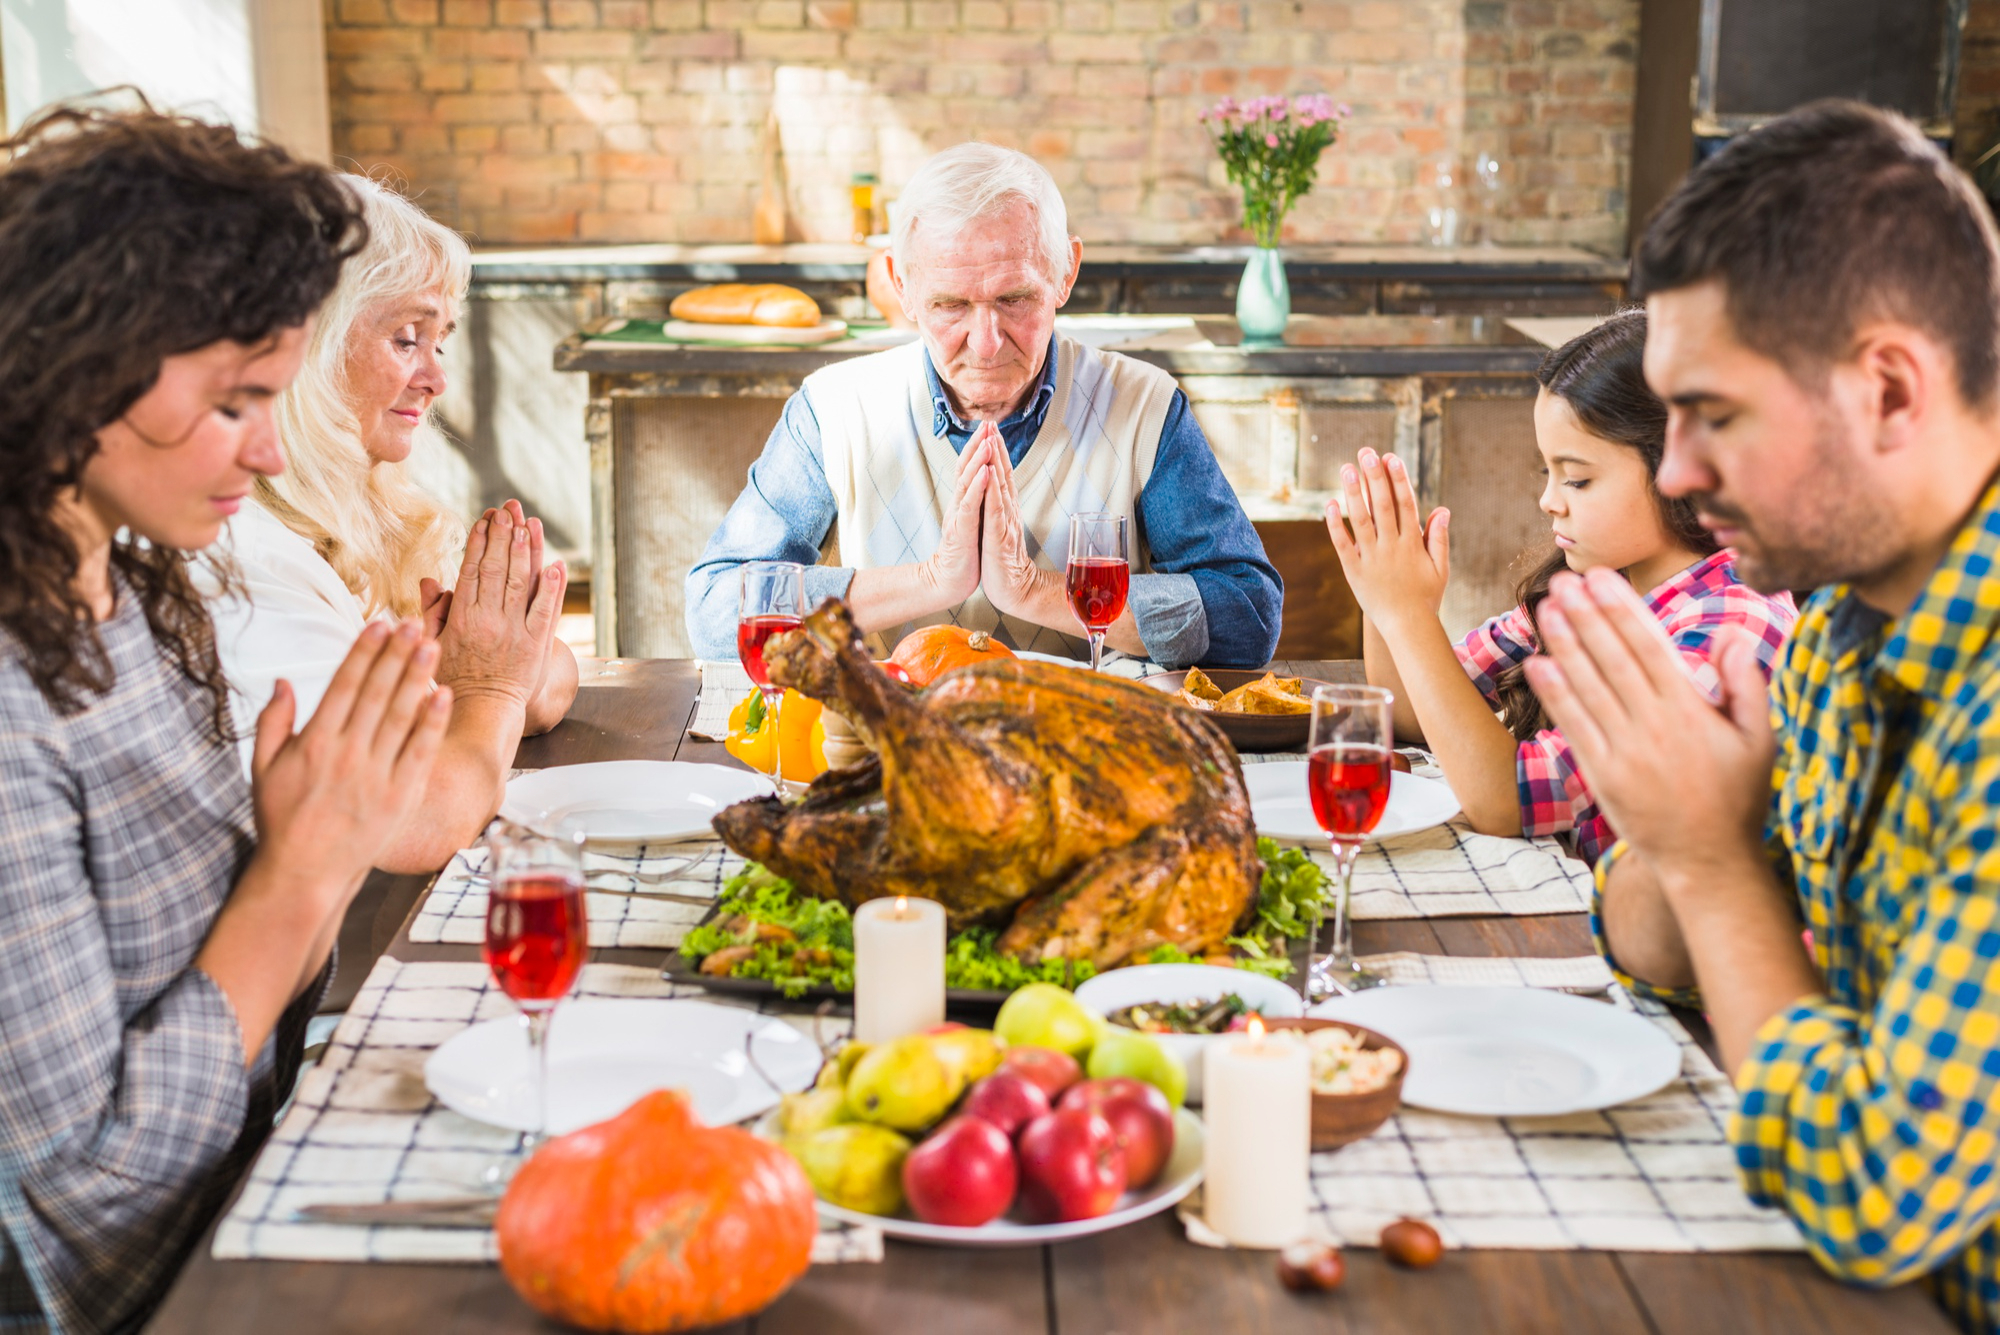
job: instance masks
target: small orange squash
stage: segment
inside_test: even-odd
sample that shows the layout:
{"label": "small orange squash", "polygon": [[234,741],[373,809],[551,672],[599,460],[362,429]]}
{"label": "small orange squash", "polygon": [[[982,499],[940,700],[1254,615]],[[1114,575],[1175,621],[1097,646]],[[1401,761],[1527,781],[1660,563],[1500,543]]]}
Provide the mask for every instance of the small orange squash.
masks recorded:
{"label": "small orange squash", "polygon": [[927,687],[944,674],[961,667],[978,663],[1014,659],[1013,652],[984,631],[971,631],[959,626],[946,624],[925,627],[912,632],[897,645],[889,660],[903,668],[912,683],[920,688]]}
{"label": "small orange squash", "polygon": [[685,1093],[666,1089],[648,1094],[617,1117],[550,1141],[517,1171],[500,1205],[495,1224],[501,1269],[518,1294],[543,1314],[593,1330],[649,1335],[725,1323],[762,1311],[808,1268],[817,1226],[814,1192],[792,1156],[739,1128],[707,1128],[695,1119]]}

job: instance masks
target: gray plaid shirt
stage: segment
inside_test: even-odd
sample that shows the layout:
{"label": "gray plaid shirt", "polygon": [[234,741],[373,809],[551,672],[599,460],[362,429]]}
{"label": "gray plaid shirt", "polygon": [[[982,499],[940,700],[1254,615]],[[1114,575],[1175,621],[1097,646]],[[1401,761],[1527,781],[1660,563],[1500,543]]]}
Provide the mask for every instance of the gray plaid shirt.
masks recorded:
{"label": "gray plaid shirt", "polygon": [[56,716],[23,669],[15,642],[0,634],[0,998],[0,1326],[74,1333],[135,1329],[150,1313],[264,1135],[293,1069],[316,988],[292,1007],[253,1071],[245,1072],[238,1024],[223,992],[191,963],[255,845],[249,794],[235,751],[210,736],[207,695],[162,658],[135,599],[121,588],[118,612],[100,628],[116,685],[78,715]]}

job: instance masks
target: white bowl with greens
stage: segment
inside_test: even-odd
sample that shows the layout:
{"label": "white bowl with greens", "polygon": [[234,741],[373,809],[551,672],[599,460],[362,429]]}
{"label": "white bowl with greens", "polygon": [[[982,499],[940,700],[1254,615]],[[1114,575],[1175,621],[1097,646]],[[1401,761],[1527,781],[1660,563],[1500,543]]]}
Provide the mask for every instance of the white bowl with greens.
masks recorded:
{"label": "white bowl with greens", "polygon": [[1203,1051],[1208,1044],[1239,1026],[1239,1017],[1254,1013],[1269,1018],[1298,1018],[1304,1014],[1304,999],[1286,983],[1248,970],[1204,964],[1155,964],[1120,968],[1097,974],[1075,988],[1076,1000],[1111,1022],[1149,1034],[1176,1055],[1186,1068],[1188,1080],[1186,1102],[1201,1103]]}

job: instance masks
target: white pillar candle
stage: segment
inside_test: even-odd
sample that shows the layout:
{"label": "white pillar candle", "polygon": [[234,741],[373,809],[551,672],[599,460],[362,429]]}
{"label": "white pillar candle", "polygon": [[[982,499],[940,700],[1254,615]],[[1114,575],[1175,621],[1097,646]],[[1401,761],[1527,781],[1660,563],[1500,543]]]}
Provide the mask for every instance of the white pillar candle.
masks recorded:
{"label": "white pillar candle", "polygon": [[1310,1060],[1307,1048],[1288,1033],[1267,1034],[1254,1017],[1248,1031],[1216,1039],[1203,1050],[1205,1141],[1204,1208],[1207,1223],[1236,1247],[1281,1248],[1306,1234],[1311,1130]]}
{"label": "white pillar candle", "polygon": [[945,1016],[944,962],[947,919],[942,905],[932,900],[899,897],[866,902],[854,913],[855,965],[855,1038],[860,1042],[877,1043],[939,1025]]}

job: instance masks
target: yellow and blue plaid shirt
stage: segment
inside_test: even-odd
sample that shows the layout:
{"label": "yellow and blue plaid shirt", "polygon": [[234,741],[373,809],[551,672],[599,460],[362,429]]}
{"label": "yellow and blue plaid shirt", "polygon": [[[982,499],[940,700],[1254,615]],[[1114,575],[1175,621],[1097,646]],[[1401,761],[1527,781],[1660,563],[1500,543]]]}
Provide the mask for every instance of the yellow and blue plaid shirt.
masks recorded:
{"label": "yellow and blue plaid shirt", "polygon": [[[1741,1102],[1729,1129],[1746,1191],[1755,1202],[1786,1209],[1821,1265],[1840,1278],[1883,1287],[1927,1275],[1941,1302],[1968,1331],[2000,1332],[2000,961],[2000,520],[2000,487],[1989,490],[1909,612],[1892,621],[1838,586],[1819,591],[1804,608],[1771,689],[1778,744],[1767,838],[1775,862],[1794,881],[1826,990],[1767,1020],[1735,1079]],[[1620,846],[1599,865],[1599,883],[1623,850]],[[1681,1003],[1694,998],[1642,989]],[[1610,958],[1593,912],[1599,947]]]}

